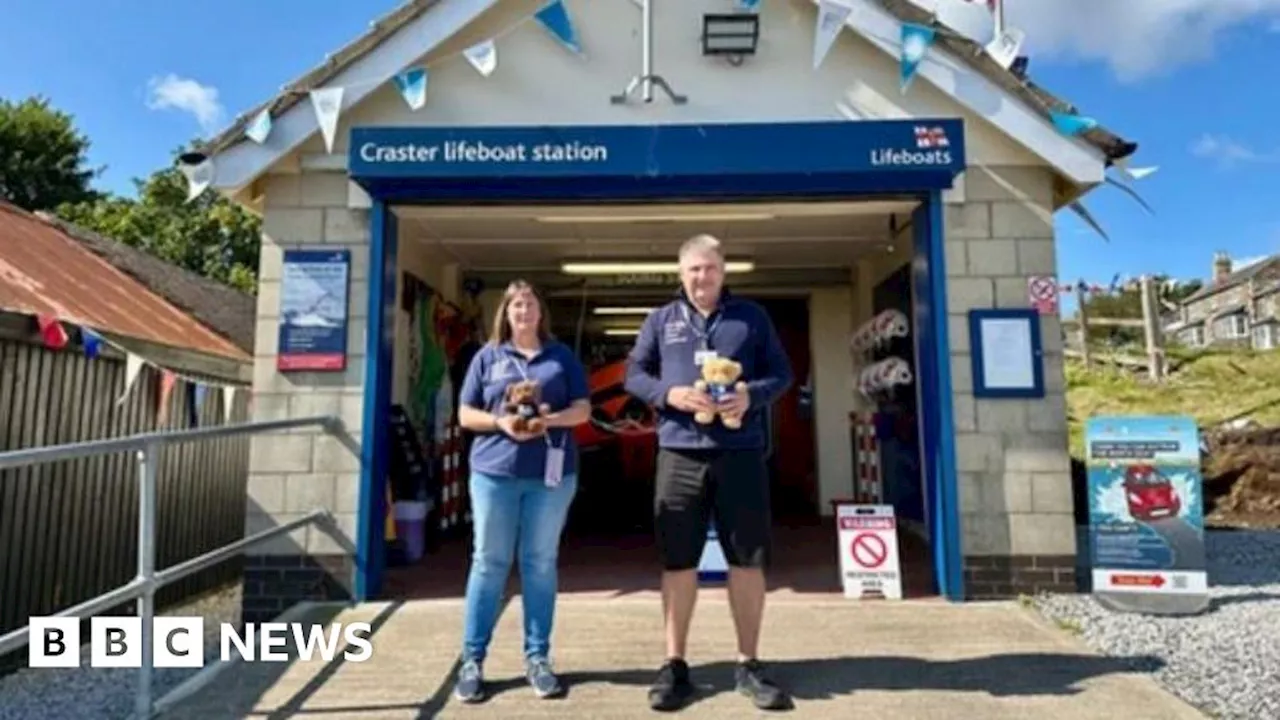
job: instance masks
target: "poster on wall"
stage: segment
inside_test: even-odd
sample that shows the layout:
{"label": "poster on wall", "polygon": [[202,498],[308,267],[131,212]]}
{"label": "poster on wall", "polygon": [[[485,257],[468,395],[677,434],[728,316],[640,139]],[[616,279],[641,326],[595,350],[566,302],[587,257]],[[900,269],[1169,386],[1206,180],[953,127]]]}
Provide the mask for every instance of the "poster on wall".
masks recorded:
{"label": "poster on wall", "polygon": [[346,250],[285,250],[283,260],[279,328],[278,369],[282,371],[342,371],[346,369],[347,351],[350,263],[350,252]]}
{"label": "poster on wall", "polygon": [[1203,532],[1202,486],[1199,430],[1193,418],[1177,416],[1109,416],[1089,418],[1085,426],[1093,590],[1100,603],[1118,611],[1158,614],[1187,614],[1201,612],[1208,604],[1206,563]]}

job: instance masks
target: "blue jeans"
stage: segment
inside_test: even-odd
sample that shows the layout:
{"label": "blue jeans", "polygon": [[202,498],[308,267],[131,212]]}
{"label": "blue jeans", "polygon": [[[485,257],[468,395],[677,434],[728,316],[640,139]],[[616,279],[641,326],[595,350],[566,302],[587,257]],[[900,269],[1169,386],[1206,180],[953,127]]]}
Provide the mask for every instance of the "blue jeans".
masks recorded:
{"label": "blue jeans", "polygon": [[577,485],[576,475],[566,475],[558,488],[548,488],[542,478],[499,478],[473,473],[469,480],[473,517],[474,550],[466,590],[463,647],[463,660],[484,661],[499,614],[506,584],[518,546],[524,623],[524,649],[526,658],[548,658],[558,585],[557,567],[560,538]]}

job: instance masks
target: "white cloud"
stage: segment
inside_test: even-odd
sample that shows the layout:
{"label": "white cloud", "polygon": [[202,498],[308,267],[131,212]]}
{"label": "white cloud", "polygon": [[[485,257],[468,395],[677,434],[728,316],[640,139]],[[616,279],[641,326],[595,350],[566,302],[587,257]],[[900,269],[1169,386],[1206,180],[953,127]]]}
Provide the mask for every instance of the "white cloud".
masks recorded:
{"label": "white cloud", "polygon": [[219,93],[215,87],[203,85],[197,81],[170,73],[162,77],[153,77],[148,84],[147,107],[154,110],[179,110],[193,115],[204,132],[209,133],[217,130],[222,123],[226,112],[218,99]]}
{"label": "white cloud", "polygon": [[1270,22],[1273,30],[1280,29],[1280,0],[1006,0],[1006,23],[1027,33],[1026,53],[1032,58],[1033,71],[1036,57],[1057,57],[1101,61],[1107,63],[1121,81],[1132,81],[1211,57],[1219,37],[1225,30],[1248,23],[1256,25]]}
{"label": "white cloud", "polygon": [[1205,133],[1192,144],[1190,150],[1193,155],[1214,161],[1220,168],[1228,168],[1242,164],[1250,164],[1280,162],[1280,152],[1261,152],[1242,143],[1225,136],[1209,134]]}

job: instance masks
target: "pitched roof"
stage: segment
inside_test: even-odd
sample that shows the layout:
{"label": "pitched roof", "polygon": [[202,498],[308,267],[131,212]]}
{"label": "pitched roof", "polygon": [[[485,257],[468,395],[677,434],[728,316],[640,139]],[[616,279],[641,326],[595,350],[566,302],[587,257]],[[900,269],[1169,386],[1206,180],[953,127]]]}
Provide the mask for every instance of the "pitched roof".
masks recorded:
{"label": "pitched roof", "polygon": [[[175,287],[187,281],[190,274],[153,258],[149,262],[133,256],[141,253],[104,238],[93,236],[92,242],[105,250],[91,250],[84,238],[87,232],[76,228],[76,237],[67,231],[67,223],[53,222],[0,200],[0,309],[27,315],[48,314],[66,322],[83,325],[102,332],[244,361],[252,356],[252,334],[247,348],[241,347],[210,329],[128,270],[122,269],[101,254],[109,251],[130,267],[143,267],[158,280],[168,279],[167,287]],[[247,319],[251,324],[256,310],[250,297]],[[221,295],[211,295],[206,300],[228,299]],[[223,312],[235,313],[234,307]]]}
{"label": "pitched roof", "polygon": [[36,213],[42,219],[58,228],[88,249],[226,339],[251,356],[254,351],[256,324],[256,301],[255,297],[162,260],[141,250],[44,213]]}
{"label": "pitched roof", "polygon": [[209,155],[214,155],[241,140],[250,122],[264,109],[270,109],[271,115],[275,117],[307,99],[310,90],[323,86],[352,64],[366,55],[406,25],[440,2],[440,0],[408,0],[403,5],[370,23],[369,30],[335,52],[326,56],[325,62],[284,86],[279,94],[236,118],[228,128],[203,144],[202,151]]}
{"label": "pitched roof", "polygon": [[[398,8],[374,21],[367,32],[327,57],[325,62],[288,85],[274,98],[237,117],[231,126],[205,143],[201,150],[208,155],[216,155],[241,140],[248,125],[263,109],[269,108],[274,118],[307,98],[309,90],[321,87],[376,48],[386,39],[435,5],[441,0],[409,0]],[[1075,106],[1041,88],[1028,79],[998,65],[984,51],[982,46],[953,32],[939,32],[935,41],[1006,91],[1023,100],[1047,119],[1051,111],[1078,112]],[[1099,125],[1080,135],[1082,139],[1113,161],[1128,157],[1136,151],[1138,145],[1109,131]],[[901,21],[942,27],[929,13],[907,0],[873,0]]]}
{"label": "pitched roof", "polygon": [[1265,270],[1274,266],[1280,262],[1280,254],[1259,261],[1233,271],[1229,273],[1219,280],[1206,285],[1182,300],[1183,304],[1192,302],[1209,297],[1220,292],[1247,282]]}
{"label": "pitched roof", "polygon": [[[954,32],[939,32],[934,41],[935,45],[945,46],[957,58],[962,60],[1010,94],[1021,99],[1045,117],[1050,118],[1050,111],[1065,112],[1080,112],[1076,106],[1040,87],[1031,80],[999,65],[986,53],[983,46]],[[1131,156],[1137,149],[1137,143],[1123,138],[1107,130],[1100,124],[1080,135],[1082,139],[1100,151],[1111,161]],[[942,27],[926,10],[908,0],[875,0],[901,21]]]}

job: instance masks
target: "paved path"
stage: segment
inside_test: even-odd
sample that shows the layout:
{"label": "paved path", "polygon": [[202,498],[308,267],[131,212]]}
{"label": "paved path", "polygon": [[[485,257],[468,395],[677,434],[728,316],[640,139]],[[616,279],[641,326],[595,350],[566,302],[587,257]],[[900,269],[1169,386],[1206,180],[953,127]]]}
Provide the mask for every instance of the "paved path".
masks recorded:
{"label": "paved path", "polygon": [[[1204,717],[1139,673],[1127,673],[1118,661],[1096,656],[1075,639],[1015,603],[950,605],[937,600],[858,605],[838,599],[771,598],[763,647],[779,678],[794,690],[796,707],[777,716],[799,718],[973,718],[977,720],[1037,720],[1109,718],[1176,720]],[[568,596],[560,605],[556,638],[556,666],[571,687],[566,699],[536,700],[521,679],[519,598],[504,609],[486,674],[498,684],[496,696],[483,705],[463,706],[449,697],[461,628],[461,602],[454,600],[369,604],[347,609],[313,608],[308,616],[319,621],[374,621],[374,659],[364,663],[318,661],[232,666],[164,716],[172,718],[438,718],[489,719],[582,717],[618,719],[660,717],[645,706],[646,687],[663,652],[657,599]],[[704,688],[699,700],[679,715],[713,720],[762,716],[732,689],[732,625],[722,593],[708,590],[700,600],[690,650],[696,681]]]}

